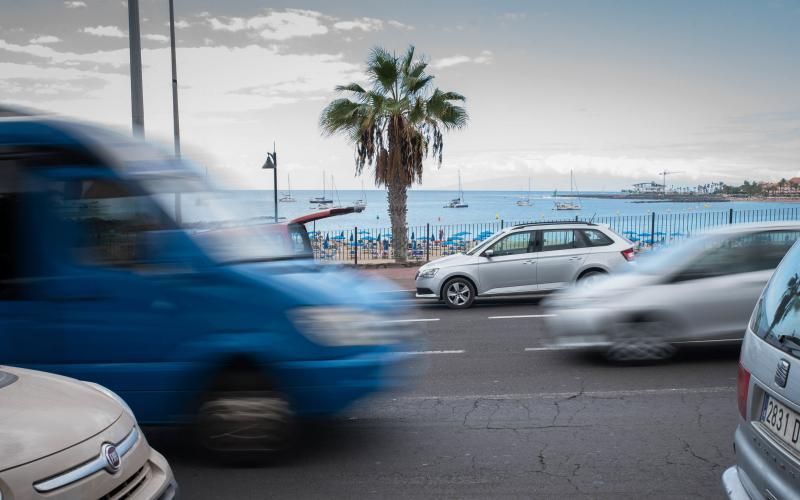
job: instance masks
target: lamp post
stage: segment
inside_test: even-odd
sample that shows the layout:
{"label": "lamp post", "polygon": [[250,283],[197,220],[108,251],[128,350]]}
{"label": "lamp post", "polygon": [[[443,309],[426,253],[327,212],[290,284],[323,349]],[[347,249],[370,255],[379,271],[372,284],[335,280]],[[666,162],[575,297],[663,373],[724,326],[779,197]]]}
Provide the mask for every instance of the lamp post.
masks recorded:
{"label": "lamp post", "polygon": [[134,136],[144,137],[144,117],[142,83],[141,48],[140,38],[139,15],[138,0],[128,0],[129,27],[129,46],[131,90],[132,126]]}
{"label": "lamp post", "polygon": [[273,169],[274,187],[274,215],[275,223],[279,222],[278,221],[278,202],[277,179],[277,154],[275,150],[275,143],[273,143],[273,153],[267,153],[267,157],[262,169]]}
{"label": "lamp post", "polygon": [[180,158],[181,154],[180,143],[180,130],[179,123],[178,100],[177,75],[176,62],[175,30],[174,21],[174,11],[173,0],[169,0],[169,22],[170,32],[171,54],[172,86],[173,113],[174,145],[175,156]]}

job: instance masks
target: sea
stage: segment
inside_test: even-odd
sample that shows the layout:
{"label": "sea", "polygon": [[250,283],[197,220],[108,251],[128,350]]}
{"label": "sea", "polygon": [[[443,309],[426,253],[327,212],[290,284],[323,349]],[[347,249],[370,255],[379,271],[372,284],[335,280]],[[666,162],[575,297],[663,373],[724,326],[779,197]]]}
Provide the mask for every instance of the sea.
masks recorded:
{"label": "sea", "polygon": [[[469,206],[465,208],[444,208],[449,201],[459,195],[456,191],[412,190],[408,192],[407,224],[411,226],[488,223],[497,221],[548,220],[559,218],[619,216],[671,213],[709,212],[736,210],[770,209],[799,206],[791,202],[742,201],[698,203],[692,202],[644,202],[640,200],[609,199],[581,197],[581,211],[554,211],[554,202],[565,198],[554,198],[551,192],[533,191],[530,196],[531,206],[517,206],[516,201],[527,197],[527,192],[499,191],[465,191],[463,201]],[[274,218],[274,205],[273,192],[264,190],[238,190],[221,192],[184,194],[181,198],[181,218],[186,223],[201,223],[230,219],[269,220]],[[317,221],[313,224],[317,230],[358,229],[381,229],[391,227],[385,190],[341,190],[331,196],[335,205],[348,206],[360,199],[367,203],[364,212],[343,215]],[[292,203],[278,203],[278,214],[281,219],[289,219],[321,210],[309,200],[322,195],[321,191],[295,190],[291,193],[296,201]],[[164,205],[172,212],[171,201]]]}

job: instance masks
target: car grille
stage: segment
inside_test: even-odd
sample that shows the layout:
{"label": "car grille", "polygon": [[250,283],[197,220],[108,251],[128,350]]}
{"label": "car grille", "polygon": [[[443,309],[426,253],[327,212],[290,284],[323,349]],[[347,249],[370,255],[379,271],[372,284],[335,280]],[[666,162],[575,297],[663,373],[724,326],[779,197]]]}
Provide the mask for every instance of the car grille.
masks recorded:
{"label": "car grille", "polygon": [[150,473],[150,467],[149,463],[147,463],[130,477],[107,494],[100,498],[100,500],[120,500],[132,498],[138,490],[142,488],[146,483]]}

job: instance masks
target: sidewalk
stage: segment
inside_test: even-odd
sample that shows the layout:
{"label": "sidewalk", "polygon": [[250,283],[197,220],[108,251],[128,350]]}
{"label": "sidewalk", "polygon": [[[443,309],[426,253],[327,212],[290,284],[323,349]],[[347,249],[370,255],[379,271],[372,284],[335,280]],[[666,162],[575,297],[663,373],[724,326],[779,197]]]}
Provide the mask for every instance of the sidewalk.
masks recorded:
{"label": "sidewalk", "polygon": [[400,267],[378,268],[364,268],[358,269],[362,272],[383,277],[394,281],[402,290],[415,290],[414,278],[419,266],[412,267]]}

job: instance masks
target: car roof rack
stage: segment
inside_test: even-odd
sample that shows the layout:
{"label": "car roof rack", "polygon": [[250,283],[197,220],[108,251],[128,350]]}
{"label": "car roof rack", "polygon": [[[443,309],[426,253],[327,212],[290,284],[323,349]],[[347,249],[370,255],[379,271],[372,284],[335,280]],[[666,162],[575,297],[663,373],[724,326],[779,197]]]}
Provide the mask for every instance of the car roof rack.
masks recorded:
{"label": "car roof rack", "polygon": [[597,224],[592,222],[586,221],[579,221],[567,219],[568,220],[555,221],[551,221],[533,222],[518,224],[510,227],[515,228],[534,226],[563,225],[568,224],[574,224],[590,226],[596,226]]}

